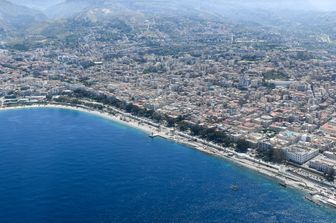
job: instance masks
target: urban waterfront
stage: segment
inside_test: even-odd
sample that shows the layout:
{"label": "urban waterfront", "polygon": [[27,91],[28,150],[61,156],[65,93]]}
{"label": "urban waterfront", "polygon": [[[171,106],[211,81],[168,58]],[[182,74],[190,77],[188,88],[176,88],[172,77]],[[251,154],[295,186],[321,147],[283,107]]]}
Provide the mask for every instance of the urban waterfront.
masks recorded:
{"label": "urban waterfront", "polygon": [[[244,168],[240,168],[226,161],[162,139],[151,139],[143,132],[91,115],[75,111],[59,109],[27,109],[27,110],[0,111],[0,216],[1,222],[126,222],[329,222],[335,222],[336,212],[315,205],[305,200],[300,192],[284,188],[273,181]],[[232,185],[237,186],[238,190],[232,190]]]}

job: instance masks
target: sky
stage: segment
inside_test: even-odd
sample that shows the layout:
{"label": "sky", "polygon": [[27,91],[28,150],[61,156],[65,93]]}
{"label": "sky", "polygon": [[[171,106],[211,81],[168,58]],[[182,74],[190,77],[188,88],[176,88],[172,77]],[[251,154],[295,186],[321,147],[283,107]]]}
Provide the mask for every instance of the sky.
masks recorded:
{"label": "sky", "polygon": [[307,0],[307,3],[311,5],[313,8],[317,8],[316,9],[325,11],[336,10],[336,0]]}

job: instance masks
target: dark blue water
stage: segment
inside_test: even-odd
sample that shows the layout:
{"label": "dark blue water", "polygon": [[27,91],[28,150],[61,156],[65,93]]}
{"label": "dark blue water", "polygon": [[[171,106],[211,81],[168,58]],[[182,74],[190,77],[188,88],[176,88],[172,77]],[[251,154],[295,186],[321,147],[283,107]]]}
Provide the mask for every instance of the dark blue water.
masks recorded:
{"label": "dark blue water", "polygon": [[[217,158],[209,156],[177,144],[161,139],[153,140],[140,131],[123,126],[95,116],[74,111],[55,109],[29,109],[31,110],[0,111],[0,223],[33,223],[72,222],[76,223],[95,222],[245,222],[271,223],[280,222],[336,222],[336,213],[330,210],[317,207],[303,199],[301,193],[283,188],[271,180]],[[235,193],[229,189],[231,184],[237,184],[240,188]]]}

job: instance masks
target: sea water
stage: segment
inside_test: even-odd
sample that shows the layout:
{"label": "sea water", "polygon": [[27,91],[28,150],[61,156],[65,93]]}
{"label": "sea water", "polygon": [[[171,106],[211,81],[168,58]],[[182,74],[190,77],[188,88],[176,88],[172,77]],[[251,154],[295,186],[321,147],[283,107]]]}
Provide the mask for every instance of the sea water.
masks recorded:
{"label": "sea water", "polygon": [[[43,108],[39,109],[0,111],[0,223],[7,223],[58,223],[143,222],[240,222],[273,223],[280,222],[329,223],[336,222],[336,212],[330,209],[319,207],[305,200],[299,191],[281,187],[277,182],[244,168],[239,167],[225,160],[207,155],[184,146],[160,138],[152,139],[141,131],[86,113],[71,110]],[[238,190],[232,190],[231,185],[238,185]]]}

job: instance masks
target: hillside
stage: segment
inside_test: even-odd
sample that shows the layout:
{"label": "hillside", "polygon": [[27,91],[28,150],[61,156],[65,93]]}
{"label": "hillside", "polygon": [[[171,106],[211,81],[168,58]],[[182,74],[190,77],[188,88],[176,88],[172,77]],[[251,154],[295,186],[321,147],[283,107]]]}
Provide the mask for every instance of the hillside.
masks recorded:
{"label": "hillside", "polygon": [[31,9],[27,7],[17,5],[5,0],[0,0],[0,17],[5,24],[18,31],[22,31],[33,24],[40,22],[46,19],[45,15],[41,12],[37,10]]}
{"label": "hillside", "polygon": [[97,0],[99,1],[89,0],[67,0],[64,2],[62,2],[58,4],[51,6],[45,10],[45,14],[47,14],[49,18],[55,19],[66,18],[71,17],[85,10],[85,9],[89,9],[94,7],[101,6],[101,5],[103,1]]}

